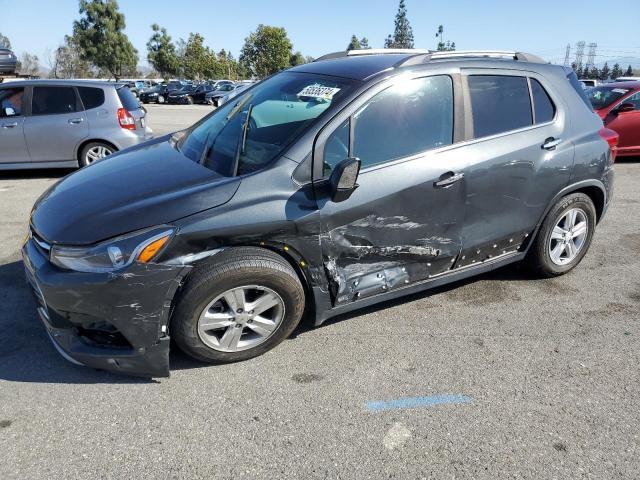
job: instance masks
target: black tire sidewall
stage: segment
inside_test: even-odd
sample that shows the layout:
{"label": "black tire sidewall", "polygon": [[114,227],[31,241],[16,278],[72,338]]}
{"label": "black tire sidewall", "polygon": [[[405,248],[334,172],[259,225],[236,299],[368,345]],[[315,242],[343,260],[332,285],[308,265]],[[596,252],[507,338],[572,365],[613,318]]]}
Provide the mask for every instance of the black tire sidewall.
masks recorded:
{"label": "black tire sidewall", "polygon": [[[539,272],[547,276],[555,276],[564,274],[576,267],[585,256],[591,244],[595,230],[596,222],[596,211],[593,203],[587,195],[580,193],[571,194],[561,199],[551,210],[548,214],[538,234],[538,238],[534,247],[534,265]],[[551,259],[548,247],[551,235],[554,228],[560,220],[569,210],[577,208],[584,212],[587,218],[588,228],[587,237],[583,246],[577,256],[569,263],[565,265],[557,265]]]}
{"label": "black tire sidewall", "polygon": [[[227,271],[220,276],[216,275],[204,276],[190,283],[178,303],[171,322],[171,335],[182,350],[199,360],[211,363],[228,363],[246,360],[260,355],[273,348],[287,338],[299,323],[304,307],[304,291],[296,276],[277,269],[248,267]],[[237,352],[221,352],[208,347],[199,337],[197,327],[199,316],[204,309],[213,299],[227,290],[248,285],[258,285],[273,289],[282,299],[285,306],[285,315],[275,332],[263,343],[253,348]]]}

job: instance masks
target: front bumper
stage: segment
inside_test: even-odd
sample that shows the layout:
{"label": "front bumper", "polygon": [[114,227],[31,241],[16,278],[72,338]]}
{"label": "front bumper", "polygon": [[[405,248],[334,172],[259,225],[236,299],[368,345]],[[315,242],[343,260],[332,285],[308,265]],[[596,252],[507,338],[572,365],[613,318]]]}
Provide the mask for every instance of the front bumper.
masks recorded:
{"label": "front bumper", "polygon": [[177,289],[190,267],[155,264],[134,264],[120,271],[109,273],[85,273],[64,271],[49,263],[47,252],[31,238],[23,246],[22,252],[27,280],[36,299],[38,313],[55,347],[66,359],[78,364],[119,373],[148,377],[169,377],[169,346],[168,325],[171,303]]}

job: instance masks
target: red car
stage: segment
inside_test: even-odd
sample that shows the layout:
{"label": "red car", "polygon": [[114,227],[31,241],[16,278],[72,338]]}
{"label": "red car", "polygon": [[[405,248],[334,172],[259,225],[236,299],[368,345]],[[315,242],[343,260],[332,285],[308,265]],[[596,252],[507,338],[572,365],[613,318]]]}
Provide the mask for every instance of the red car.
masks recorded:
{"label": "red car", "polygon": [[612,129],[619,134],[619,142],[617,148],[617,156],[640,156],[640,81],[634,81],[630,82],[620,82],[602,85],[589,89],[586,93],[595,111],[603,120],[605,127]]}

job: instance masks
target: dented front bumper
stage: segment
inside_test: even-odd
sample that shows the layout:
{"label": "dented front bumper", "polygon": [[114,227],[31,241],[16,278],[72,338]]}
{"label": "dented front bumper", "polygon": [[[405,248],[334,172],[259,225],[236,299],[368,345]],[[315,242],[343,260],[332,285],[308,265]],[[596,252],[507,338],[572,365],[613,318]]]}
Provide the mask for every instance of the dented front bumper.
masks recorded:
{"label": "dented front bumper", "polygon": [[57,350],[67,359],[78,364],[125,374],[149,377],[169,377],[169,346],[168,325],[171,303],[177,289],[190,267],[179,265],[147,264],[134,264],[120,271],[111,273],[86,273],[63,271],[50,263],[46,254],[30,238],[23,247],[22,252],[27,280],[36,298],[38,313]]}

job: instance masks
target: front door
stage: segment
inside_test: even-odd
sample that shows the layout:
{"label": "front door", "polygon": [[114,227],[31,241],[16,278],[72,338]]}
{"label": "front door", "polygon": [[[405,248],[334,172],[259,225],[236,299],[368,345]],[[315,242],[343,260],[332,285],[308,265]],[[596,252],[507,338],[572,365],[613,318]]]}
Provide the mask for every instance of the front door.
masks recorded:
{"label": "front door", "polygon": [[454,107],[453,82],[449,74],[392,80],[343,112],[319,136],[314,153],[314,172],[316,177],[328,178],[334,166],[347,157],[358,157],[362,163],[357,188],[349,198],[341,202],[333,202],[322,187],[322,181],[315,183],[323,227],[321,245],[325,270],[330,282],[334,304],[343,304],[403,287],[450,270],[461,248],[460,223],[464,209],[464,185],[454,174],[463,164],[463,158],[449,146],[453,143]]}
{"label": "front door", "polygon": [[30,158],[25,139],[23,127],[25,119],[23,109],[24,87],[13,88],[0,88],[0,164],[29,162]]}
{"label": "front door", "polygon": [[86,116],[77,97],[75,88],[70,86],[34,86],[32,96],[31,115],[26,118],[24,126],[25,135],[32,162],[63,161],[77,160],[76,153],[76,148],[84,139],[88,138],[89,128]]}

